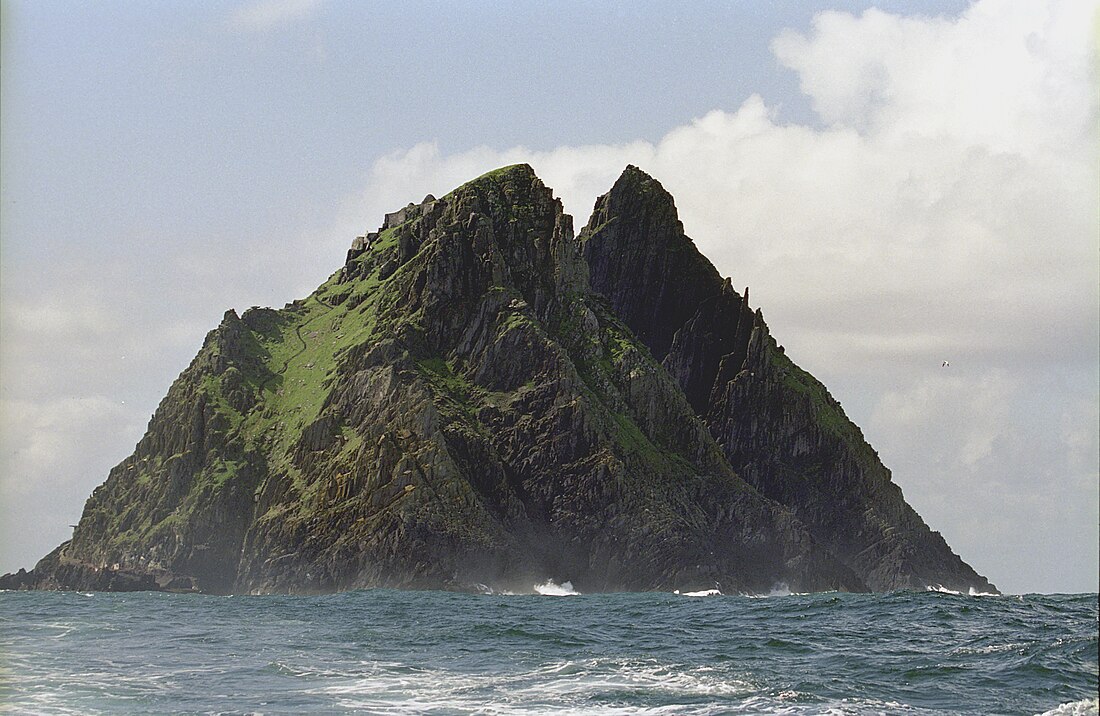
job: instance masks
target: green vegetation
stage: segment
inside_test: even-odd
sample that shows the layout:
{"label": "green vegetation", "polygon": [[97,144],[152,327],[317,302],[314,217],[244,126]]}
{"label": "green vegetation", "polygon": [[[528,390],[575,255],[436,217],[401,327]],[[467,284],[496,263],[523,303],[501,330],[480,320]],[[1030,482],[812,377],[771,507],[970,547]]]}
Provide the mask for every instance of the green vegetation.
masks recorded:
{"label": "green vegetation", "polygon": [[[181,496],[172,497],[170,462],[184,458],[179,454],[167,461],[156,455],[140,461],[114,479],[110,503],[91,501],[89,518],[102,526],[97,532],[108,537],[100,550],[115,555],[168,538],[190,524],[197,511],[208,511],[223,490],[240,481],[245,473],[246,460],[226,455],[264,454],[269,474],[288,476],[303,496],[298,511],[308,513],[322,502],[323,485],[306,485],[292,455],[304,429],[318,418],[338,372],[341,359],[351,349],[371,340],[395,306],[383,304],[384,285],[397,279],[396,274],[383,280],[380,275],[384,263],[395,256],[401,226],[385,230],[358,262],[370,264],[371,272],[360,280],[344,281],[342,270],[333,275],[309,297],[270,315],[259,332],[245,330],[233,334],[232,363],[221,373],[209,372],[217,360],[230,358],[222,336],[208,343],[197,360],[198,372],[191,378],[186,372],[170,391],[181,406],[190,405],[199,394],[205,396],[206,409],[212,412],[206,430],[218,433],[207,437],[225,446],[218,456],[204,456],[202,460],[214,459],[190,478]],[[333,460],[349,464],[362,444],[362,436],[341,427],[341,448]],[[160,504],[171,505],[169,511],[149,507]]]}
{"label": "green vegetation", "polygon": [[[361,459],[365,436],[346,424],[326,422],[327,401],[341,379],[345,361],[358,359],[368,346],[383,338],[396,341],[424,381],[447,430],[486,442],[494,440],[482,417],[486,409],[506,412],[538,386],[535,373],[509,392],[493,392],[471,380],[469,367],[442,355],[416,355],[426,346],[423,305],[413,309],[402,302],[413,292],[412,282],[433,254],[430,250],[403,257],[421,220],[414,211],[408,222],[382,230],[369,247],[302,301],[256,316],[254,332],[234,323],[210,340],[193,374],[185,374],[173,388],[182,407],[203,396],[206,455],[183,454],[144,462],[114,488],[111,505],[103,504],[95,519],[103,522],[110,552],[121,553],[175,540],[177,536],[195,529],[196,519],[234,494],[259,495],[264,481],[277,480],[286,492],[259,521],[281,531],[343,518],[353,489],[347,484]],[[581,378],[585,407],[619,467],[611,471],[652,499],[699,470],[661,436],[646,435],[623,398],[634,370],[661,370],[624,325],[583,293],[565,295],[547,323],[540,322],[524,304],[507,303],[523,299],[515,287],[488,287],[495,305],[514,307],[499,311],[494,340],[534,346],[555,343],[567,351]],[[438,479],[429,484],[407,453],[409,470],[391,466],[395,476],[374,508],[375,515],[395,509],[410,520],[415,512],[458,540],[488,543],[496,538],[480,513],[480,497],[465,479]],[[521,165],[491,171],[447,196],[468,197],[487,209],[495,222],[510,222],[509,232],[538,230],[529,170]],[[196,461],[198,469],[172,469],[173,459]],[[320,439],[324,450],[302,449]],[[262,460],[262,468],[252,467],[250,460]]]}
{"label": "green vegetation", "polygon": [[456,191],[468,186],[483,183],[487,181],[492,181],[497,182],[503,179],[512,179],[516,174],[527,175],[530,170],[526,164],[520,163],[518,164],[508,165],[485,173],[461,186]]}
{"label": "green vegetation", "polygon": [[417,361],[417,366],[432,388],[436,398],[440,401],[439,409],[449,417],[464,419],[476,424],[478,409],[485,392],[473,385],[453,370],[452,366],[440,357],[435,357]]}
{"label": "green vegetation", "polygon": [[807,400],[816,423],[821,430],[841,440],[862,459],[874,461],[875,457],[874,452],[866,442],[860,429],[848,419],[841,406],[832,396],[821,382],[796,365],[779,349],[773,337],[769,336],[767,350],[772,367],[780,377],[785,388]]}
{"label": "green vegetation", "polygon": [[236,371],[235,367],[231,367],[221,375],[203,375],[202,380],[202,388],[208,399],[208,404],[212,404],[219,415],[225,416],[232,428],[239,427],[244,418],[239,411],[231,406],[226,396],[226,383],[233,380],[230,371]]}

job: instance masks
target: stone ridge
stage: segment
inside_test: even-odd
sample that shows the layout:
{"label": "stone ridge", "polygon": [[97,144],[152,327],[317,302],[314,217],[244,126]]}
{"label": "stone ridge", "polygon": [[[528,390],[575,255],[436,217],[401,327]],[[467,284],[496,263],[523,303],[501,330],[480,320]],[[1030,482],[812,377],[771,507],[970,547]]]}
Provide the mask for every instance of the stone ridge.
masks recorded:
{"label": "stone ridge", "polygon": [[591,219],[579,236],[590,271],[592,288],[607,297],[612,308],[647,346],[679,384],[738,474],[765,495],[792,509],[810,528],[813,535],[875,591],[884,591],[940,585],[958,590],[997,591],[951,550],[938,532],[932,532],[909,505],[876,454],[823,385],[792,362],[772,337],[760,311],[748,307],[748,289],[743,299],[684,234],[672,197],[653,179],[635,167],[628,167],[609,193],[599,198]]}

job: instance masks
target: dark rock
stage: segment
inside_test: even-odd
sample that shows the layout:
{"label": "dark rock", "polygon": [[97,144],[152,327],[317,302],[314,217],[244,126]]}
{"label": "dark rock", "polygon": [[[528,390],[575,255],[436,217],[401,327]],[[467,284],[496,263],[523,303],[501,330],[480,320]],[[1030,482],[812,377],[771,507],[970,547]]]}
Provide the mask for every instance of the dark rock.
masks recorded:
{"label": "dark rock", "polygon": [[[922,535],[893,486],[868,472],[864,454],[835,439],[812,385],[806,395],[788,386],[793,369],[777,358],[761,316],[693,249],[660,185],[632,167],[600,202],[583,244],[573,238],[572,220],[527,164],[488,173],[444,196],[388,214],[380,231],[356,242],[343,268],[308,298],[277,310],[230,311],[162,401],[137,447],[90,496],[74,535],[33,569],[2,578],[7,588],[128,589],[223,592],[318,592],[373,586],[467,589],[478,583],[520,590],[547,579],[570,580],[583,591],[633,589],[769,590],[780,581],[797,590],[882,588],[942,566],[938,556],[872,535],[853,510],[883,506],[873,517]],[[791,486],[822,480],[833,491],[817,512],[795,497],[826,495],[812,486],[775,490],[770,477],[781,470]],[[828,468],[790,461],[807,453],[829,458]],[[589,289],[590,264],[593,278],[611,302]],[[836,528],[863,530],[839,542]],[[831,509],[839,515],[832,531],[823,526]],[[854,559],[856,542],[870,549]]]}
{"label": "dark rock", "polygon": [[748,288],[743,299],[684,234],[671,196],[653,179],[635,167],[628,167],[609,193],[598,200],[591,219],[579,236],[590,269],[591,283],[678,382],[698,416],[703,418],[734,470],[766,496],[791,509],[809,528],[816,540],[849,567],[874,591],[941,585],[960,590],[996,591],[990,584],[952,552],[938,532],[932,532],[906,502],[890,474],[839,405],[818,381],[795,365],[771,336],[761,313],[748,307]]}
{"label": "dark rock", "polygon": [[7,574],[0,576],[0,589],[5,590],[15,590],[30,589],[35,586],[32,577],[24,568],[20,568],[17,572]]}

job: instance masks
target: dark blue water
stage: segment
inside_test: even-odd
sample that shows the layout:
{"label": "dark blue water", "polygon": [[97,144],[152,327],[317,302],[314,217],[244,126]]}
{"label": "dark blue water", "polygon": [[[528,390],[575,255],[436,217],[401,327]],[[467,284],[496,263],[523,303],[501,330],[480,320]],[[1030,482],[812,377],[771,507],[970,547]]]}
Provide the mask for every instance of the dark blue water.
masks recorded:
{"label": "dark blue water", "polygon": [[209,713],[575,713],[978,714],[1097,713],[1097,595],[976,597],[932,592],[883,595],[818,594],[758,598],[719,596],[697,598],[659,593],[568,596],[493,596],[378,590],[317,597],[223,597],[159,594],[0,593],[0,711],[52,714]]}

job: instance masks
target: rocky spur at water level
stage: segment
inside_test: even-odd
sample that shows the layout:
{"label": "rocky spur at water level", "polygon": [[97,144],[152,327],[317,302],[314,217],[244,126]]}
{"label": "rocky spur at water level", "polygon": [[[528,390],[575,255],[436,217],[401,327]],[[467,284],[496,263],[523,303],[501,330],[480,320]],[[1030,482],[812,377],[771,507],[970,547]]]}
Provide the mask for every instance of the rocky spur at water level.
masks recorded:
{"label": "rocky spur at water level", "polygon": [[229,592],[324,592],[371,587],[515,590],[551,579],[571,582],[582,591],[655,590],[766,592],[779,582],[796,591],[899,589],[937,584],[954,590],[996,591],[912,511],[871,448],[823,386],[785,357],[762,318],[685,236],[671,197],[649,175],[629,166],[578,237],[560,203],[525,164],[487,173],[439,199],[431,197],[386,216],[381,228],[355,240],[344,265],[310,296],[279,309],[230,310],[165,396],[134,452],[92,494],[72,538],[28,571],[0,578],[0,587]]}

